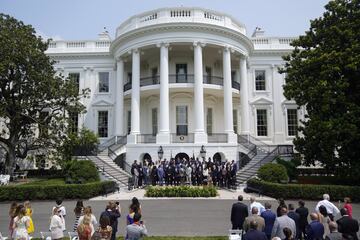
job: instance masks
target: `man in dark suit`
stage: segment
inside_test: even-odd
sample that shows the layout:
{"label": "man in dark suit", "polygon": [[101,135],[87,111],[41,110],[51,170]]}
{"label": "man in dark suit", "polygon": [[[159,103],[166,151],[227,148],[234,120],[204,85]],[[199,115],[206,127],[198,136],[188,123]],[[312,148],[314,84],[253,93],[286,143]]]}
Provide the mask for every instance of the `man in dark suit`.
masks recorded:
{"label": "man in dark suit", "polygon": [[250,223],[250,228],[244,236],[244,240],[267,240],[265,233],[258,230],[257,229],[257,222],[254,220],[253,219]]}
{"label": "man in dark suit", "polygon": [[240,195],[238,197],[238,202],[233,204],[232,206],[231,213],[231,217],[232,229],[243,229],[243,224],[245,219],[248,215],[248,210],[247,206],[243,203],[242,204],[243,197],[244,196]]}
{"label": "man in dark suit", "polygon": [[265,222],[265,227],[264,231],[268,239],[271,239],[271,235],[273,226],[276,218],[276,214],[275,213],[271,211],[271,204],[267,202],[265,204],[265,212],[264,210],[261,214],[261,217],[263,217]]}
{"label": "man in dark suit", "polygon": [[306,231],[307,236],[307,240],[322,240],[323,238],[324,230],[324,226],[323,224],[319,222],[319,219],[317,213],[311,213],[310,215],[311,223],[307,226]]}
{"label": "man in dark suit", "polygon": [[305,202],[301,200],[297,203],[299,203],[299,208],[296,209],[296,213],[298,213],[300,217],[299,224],[300,232],[298,236],[301,238],[307,239],[306,238],[306,228],[308,224],[308,218],[307,220],[309,213],[308,208],[305,207]]}
{"label": "man in dark suit", "polygon": [[300,229],[300,218],[299,214],[295,212],[295,209],[293,204],[289,204],[288,206],[288,210],[289,210],[287,215],[289,215],[287,216],[294,220],[296,227],[296,236],[294,236],[295,239],[299,239],[300,233],[299,235]]}
{"label": "man in dark suit", "polygon": [[349,216],[346,209],[344,208],[340,210],[342,217],[336,221],[338,225],[338,231],[344,235],[342,236],[351,236],[353,240],[358,240],[357,233],[359,230],[359,225],[358,221],[351,218]]}

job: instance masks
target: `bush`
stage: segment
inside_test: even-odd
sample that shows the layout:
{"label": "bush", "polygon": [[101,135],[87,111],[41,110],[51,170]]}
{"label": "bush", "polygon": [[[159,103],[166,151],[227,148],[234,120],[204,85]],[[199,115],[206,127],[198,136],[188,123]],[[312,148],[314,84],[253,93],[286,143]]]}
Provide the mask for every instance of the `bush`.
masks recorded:
{"label": "bush", "polygon": [[146,189],[146,193],[145,196],[148,197],[213,197],[217,196],[217,191],[215,187],[211,186],[198,187],[190,186],[168,186],[164,187],[158,186],[150,186]]}
{"label": "bush", "polygon": [[321,185],[299,184],[283,184],[267,182],[254,179],[250,179],[247,183],[248,187],[260,189],[262,194],[272,197],[277,198],[281,197],[287,199],[300,199],[315,200],[322,199],[322,195],[325,193],[329,194],[332,200],[336,201],[339,200],[343,200],[344,197],[351,197],[352,201],[359,202],[360,200],[360,186],[352,186],[330,185]]}
{"label": "bush", "polygon": [[288,177],[286,169],[283,165],[278,164],[274,163],[268,163],[260,167],[257,174],[259,178],[265,181],[272,182],[286,182],[288,181]]}
{"label": "bush", "polygon": [[289,161],[283,159],[279,157],[277,157],[276,160],[277,163],[284,166],[286,168],[287,174],[290,180],[296,180],[298,176],[297,166],[301,165],[300,164],[299,162],[294,159],[292,159]]}
{"label": "bush", "polygon": [[32,183],[14,186],[0,186],[0,201],[13,201],[36,200],[47,200],[60,198],[67,199],[86,199],[90,198],[107,193],[109,189],[116,189],[116,183],[111,181],[98,182],[94,182],[85,184],[66,184],[62,181],[63,184],[59,184],[58,182],[54,181],[48,184],[47,185],[45,181],[41,184],[36,183],[32,184]]}
{"label": "bush", "polygon": [[99,175],[96,167],[93,162],[92,162],[88,160],[80,160],[78,161],[74,160],[69,163],[69,166],[66,166],[66,170],[65,175],[72,180],[72,182],[76,183],[80,183],[89,182],[99,181]]}

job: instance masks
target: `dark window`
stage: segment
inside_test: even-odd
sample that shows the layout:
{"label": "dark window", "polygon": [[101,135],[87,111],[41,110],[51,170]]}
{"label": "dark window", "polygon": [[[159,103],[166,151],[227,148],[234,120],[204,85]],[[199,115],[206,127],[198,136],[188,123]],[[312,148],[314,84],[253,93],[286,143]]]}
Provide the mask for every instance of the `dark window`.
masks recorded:
{"label": "dark window", "polygon": [[76,112],[69,112],[69,131],[72,133],[78,133],[78,113]]}
{"label": "dark window", "polygon": [[256,91],[265,91],[266,89],[266,83],[265,74],[265,70],[256,70],[255,73],[255,79]]}
{"label": "dark window", "polygon": [[288,127],[288,136],[296,136],[297,132],[298,122],[297,113],[297,109],[287,109],[287,113]]}
{"label": "dark window", "polygon": [[132,82],[132,73],[130,72],[129,71],[127,77],[127,81],[130,85]]}
{"label": "dark window", "polygon": [[268,135],[267,130],[267,110],[265,109],[257,109],[257,135],[260,136],[266,136]]}
{"label": "dark window", "polygon": [[99,72],[99,92],[109,92],[109,72]]}
{"label": "dark window", "polygon": [[158,78],[158,69],[159,68],[155,67],[151,69],[152,73],[152,80],[153,84],[157,84],[159,83]]}
{"label": "dark window", "polygon": [[108,111],[99,111],[98,114],[98,135],[103,138],[108,137]]}
{"label": "dark window", "polygon": [[205,67],[205,72],[206,74],[205,79],[205,83],[210,84],[211,84],[212,76],[212,71],[211,67]]}
{"label": "dark window", "polygon": [[69,79],[74,82],[79,92],[79,85],[80,77],[80,73],[69,73]]}
{"label": "dark window", "polygon": [[156,135],[158,131],[158,123],[157,112],[157,108],[153,108],[152,111],[152,135],[155,136],[156,136]]}
{"label": "dark window", "polygon": [[176,64],[176,82],[179,83],[186,83],[187,81],[187,64]]}
{"label": "dark window", "polygon": [[130,134],[131,130],[131,111],[128,111],[127,120],[127,126],[128,134]]}
{"label": "dark window", "polygon": [[238,130],[238,119],[237,110],[233,110],[233,125],[234,133],[238,134],[236,133],[238,133],[237,128]]}
{"label": "dark window", "polygon": [[188,135],[188,117],[187,106],[176,106],[176,134],[179,135]]}
{"label": "dark window", "polygon": [[208,135],[212,135],[213,131],[212,132],[213,124],[213,113],[212,108],[208,108],[207,111],[207,119],[206,117],[207,125],[207,133]]}

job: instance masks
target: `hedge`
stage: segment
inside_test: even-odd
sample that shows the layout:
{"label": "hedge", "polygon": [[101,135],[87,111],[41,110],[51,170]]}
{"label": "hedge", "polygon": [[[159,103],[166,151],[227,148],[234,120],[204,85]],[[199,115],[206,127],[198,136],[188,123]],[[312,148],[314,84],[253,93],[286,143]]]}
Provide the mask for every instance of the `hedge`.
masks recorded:
{"label": "hedge", "polygon": [[275,163],[266,163],[266,164],[260,167],[257,173],[258,177],[263,180],[265,181],[272,182],[288,182],[288,177],[286,168],[283,165]]}
{"label": "hedge", "polygon": [[100,195],[105,194],[110,189],[115,189],[116,182],[111,181],[106,181],[102,182],[95,182],[83,184],[41,184],[25,184],[14,186],[0,186],[0,201],[13,201],[36,200],[46,200],[62,198],[63,199],[86,199]]}
{"label": "hedge", "polygon": [[213,197],[217,196],[217,191],[215,187],[211,186],[198,187],[192,186],[168,186],[164,187],[158,186],[150,186],[146,189],[146,193],[145,196],[148,197]]}
{"label": "hedge", "polygon": [[322,185],[300,184],[286,184],[272,183],[259,180],[255,179],[250,179],[247,183],[248,187],[260,189],[262,194],[272,197],[277,198],[281,197],[287,199],[298,199],[317,200],[322,199],[322,195],[325,193],[329,194],[333,201],[342,200],[346,197],[350,197],[353,202],[360,202],[360,186],[354,186],[332,185]]}

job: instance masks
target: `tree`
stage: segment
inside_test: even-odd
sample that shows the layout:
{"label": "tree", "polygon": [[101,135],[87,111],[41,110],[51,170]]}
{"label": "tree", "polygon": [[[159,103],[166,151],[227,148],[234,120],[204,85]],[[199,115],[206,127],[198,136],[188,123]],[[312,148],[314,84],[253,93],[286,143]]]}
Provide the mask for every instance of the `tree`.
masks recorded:
{"label": "tree", "polygon": [[55,149],[66,135],[67,129],[67,111],[76,112],[81,112],[84,108],[80,102],[81,97],[86,96],[88,91],[86,88],[80,95],[75,82],[69,79],[65,80],[62,76],[57,76],[53,66],[55,62],[53,61],[44,53],[48,47],[48,42],[44,42],[42,38],[35,35],[35,30],[30,26],[7,15],[0,14],[0,112],[0,145],[7,151],[6,164],[6,172],[12,174],[17,158],[25,158],[29,150],[44,149]]}
{"label": "tree", "polygon": [[359,177],[360,165],[360,37],[359,33],[360,25],[360,0],[336,0],[330,2],[325,6],[326,10],[323,16],[311,21],[311,28],[291,44],[295,47],[294,52],[283,58],[286,62],[284,68],[280,69],[280,73],[286,73],[286,83],[284,87],[284,94],[287,99],[294,99],[299,106],[306,106],[306,119],[299,128],[300,133],[294,141],[295,147],[304,157],[304,162],[309,165],[314,164],[316,160],[321,162],[328,171],[349,177]]}

